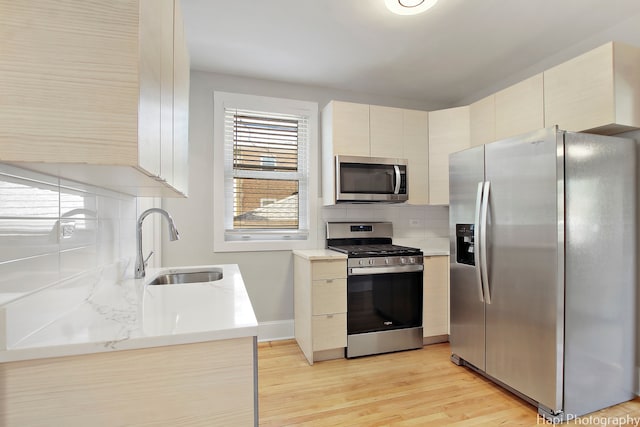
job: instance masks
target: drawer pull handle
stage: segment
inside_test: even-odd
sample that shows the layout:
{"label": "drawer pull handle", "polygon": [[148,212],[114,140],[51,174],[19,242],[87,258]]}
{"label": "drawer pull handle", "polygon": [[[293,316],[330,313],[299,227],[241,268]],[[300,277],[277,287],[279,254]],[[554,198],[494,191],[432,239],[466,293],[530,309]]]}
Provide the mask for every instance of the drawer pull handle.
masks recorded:
{"label": "drawer pull handle", "polygon": [[326,283],[333,283],[333,279],[328,279],[327,278]]}
{"label": "drawer pull handle", "polygon": [[328,320],[329,319],[331,319],[335,316],[332,314],[330,314],[326,316]]}

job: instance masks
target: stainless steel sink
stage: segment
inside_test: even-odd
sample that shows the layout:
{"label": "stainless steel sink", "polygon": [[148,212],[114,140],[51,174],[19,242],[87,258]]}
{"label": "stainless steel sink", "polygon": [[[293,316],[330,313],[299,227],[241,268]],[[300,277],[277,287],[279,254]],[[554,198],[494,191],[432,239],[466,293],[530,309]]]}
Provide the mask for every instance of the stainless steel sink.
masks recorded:
{"label": "stainless steel sink", "polygon": [[224,277],[221,269],[209,269],[209,270],[186,272],[180,272],[161,274],[148,284],[151,285],[161,285],[184,284],[188,283],[211,282],[220,280]]}

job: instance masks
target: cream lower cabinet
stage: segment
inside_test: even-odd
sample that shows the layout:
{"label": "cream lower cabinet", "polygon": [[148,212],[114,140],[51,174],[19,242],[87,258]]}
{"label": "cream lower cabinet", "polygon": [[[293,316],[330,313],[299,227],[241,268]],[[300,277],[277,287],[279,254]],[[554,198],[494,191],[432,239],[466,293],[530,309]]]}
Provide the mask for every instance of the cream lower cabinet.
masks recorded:
{"label": "cream lower cabinet", "polygon": [[294,254],[294,299],[295,337],[298,344],[310,364],[316,361],[340,358],[344,357],[344,349],[347,343],[347,330],[346,317],[347,299],[346,276],[347,270],[346,259],[330,260],[313,260]]}
{"label": "cream lower cabinet", "polygon": [[447,341],[449,332],[449,256],[429,256],[424,258],[423,312],[423,335],[425,344]]}
{"label": "cream lower cabinet", "polygon": [[48,426],[85,427],[90,426],[224,426],[258,426],[256,337],[243,337],[208,342],[43,359],[0,363],[0,423],[3,427]]}
{"label": "cream lower cabinet", "polygon": [[0,0],[0,36],[3,48],[0,57],[0,147],[0,161],[69,179],[141,196],[180,196],[187,192],[183,187],[186,162],[185,114],[188,108],[188,87],[189,65],[182,26],[179,0],[155,0],[58,2],[45,0]]}

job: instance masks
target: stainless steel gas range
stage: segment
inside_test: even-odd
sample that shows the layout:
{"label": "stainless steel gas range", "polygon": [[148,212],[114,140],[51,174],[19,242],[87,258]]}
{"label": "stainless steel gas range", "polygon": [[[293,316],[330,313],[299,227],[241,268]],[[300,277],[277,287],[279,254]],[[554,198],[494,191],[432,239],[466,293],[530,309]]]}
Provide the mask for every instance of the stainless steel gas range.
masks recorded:
{"label": "stainless steel gas range", "polygon": [[421,348],[423,343],[422,320],[423,298],[423,252],[419,249],[392,244],[392,223],[388,222],[348,223],[344,222],[328,222],[327,227],[327,248],[347,254],[347,345],[346,354],[348,358],[395,351]]}

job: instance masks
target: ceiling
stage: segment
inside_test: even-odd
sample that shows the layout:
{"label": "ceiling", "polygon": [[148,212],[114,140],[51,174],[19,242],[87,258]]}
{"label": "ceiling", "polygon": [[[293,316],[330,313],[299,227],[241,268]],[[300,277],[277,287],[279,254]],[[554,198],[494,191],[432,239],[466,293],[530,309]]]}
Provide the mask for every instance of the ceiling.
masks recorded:
{"label": "ceiling", "polygon": [[425,101],[434,105],[451,106],[532,67],[542,61],[640,13],[640,0],[440,0],[431,10],[416,16],[392,15],[380,0],[181,0],[192,69],[225,74]]}

